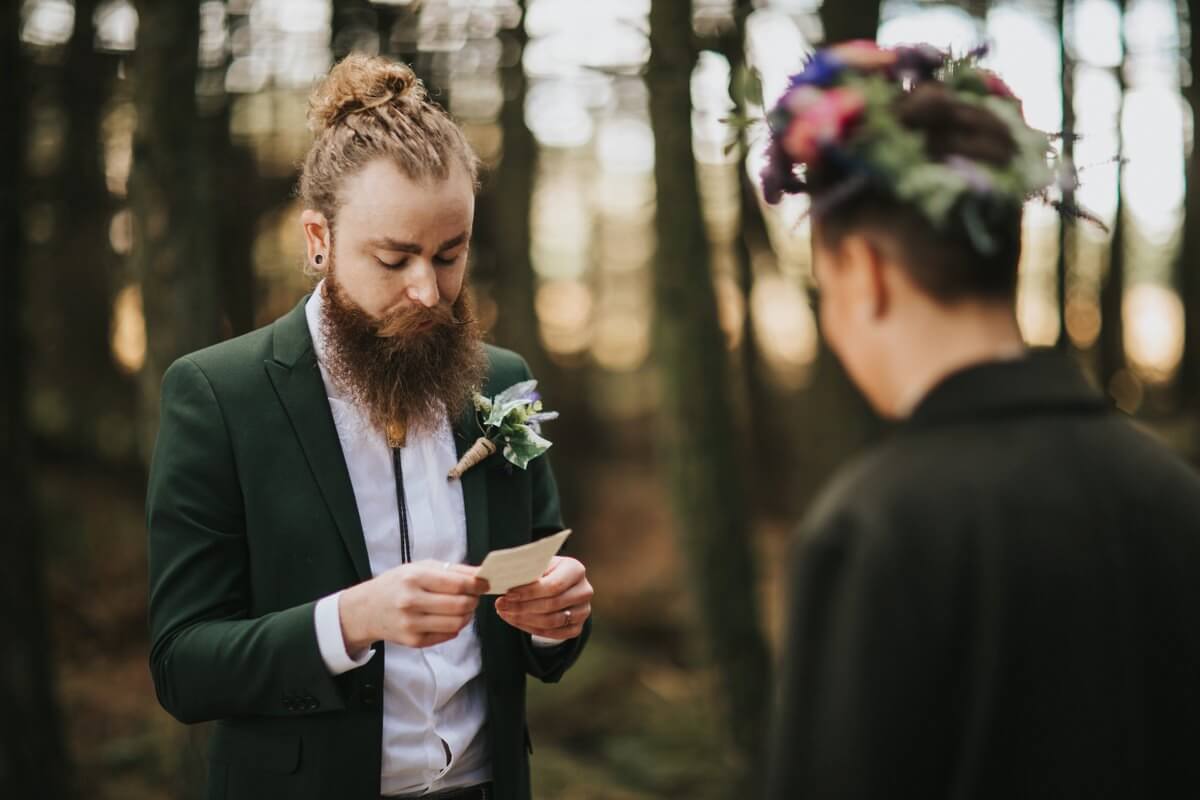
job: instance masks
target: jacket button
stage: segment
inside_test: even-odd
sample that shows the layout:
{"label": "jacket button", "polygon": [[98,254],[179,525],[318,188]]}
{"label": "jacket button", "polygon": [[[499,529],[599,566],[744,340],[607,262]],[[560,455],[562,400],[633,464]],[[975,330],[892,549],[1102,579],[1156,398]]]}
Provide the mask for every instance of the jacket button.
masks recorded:
{"label": "jacket button", "polygon": [[379,696],[377,686],[371,683],[366,683],[361,685],[360,694],[362,705],[366,707],[373,707],[377,705],[379,701]]}

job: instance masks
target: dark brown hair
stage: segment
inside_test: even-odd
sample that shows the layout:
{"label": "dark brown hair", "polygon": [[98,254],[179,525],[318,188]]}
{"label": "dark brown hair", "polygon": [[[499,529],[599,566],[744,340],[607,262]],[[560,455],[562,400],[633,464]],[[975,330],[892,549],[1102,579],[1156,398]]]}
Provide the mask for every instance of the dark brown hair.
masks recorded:
{"label": "dark brown hair", "polygon": [[[845,174],[817,170],[806,176],[814,201],[814,232],[824,246],[834,248],[850,233],[863,233],[889,245],[890,255],[898,260],[922,289],[938,300],[949,302],[966,297],[1011,298],[1016,290],[1021,243],[1022,205],[977,194],[958,201],[975,203],[973,211],[992,247],[983,252],[977,244],[980,232],[972,236],[961,213],[950,213],[944,230],[937,228],[916,208],[896,198],[888,188],[869,183],[842,197]],[[896,115],[903,126],[923,134],[930,159],[941,161],[955,157],[1004,168],[1015,156],[1018,148],[1005,124],[984,108],[960,100],[944,87],[925,83],[897,100]]]}

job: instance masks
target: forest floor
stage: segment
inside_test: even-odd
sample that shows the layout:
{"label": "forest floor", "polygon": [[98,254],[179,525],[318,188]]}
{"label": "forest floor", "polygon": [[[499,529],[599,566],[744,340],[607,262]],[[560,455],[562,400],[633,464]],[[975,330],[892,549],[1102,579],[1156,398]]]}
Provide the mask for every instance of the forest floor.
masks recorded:
{"label": "forest floor", "polygon": [[[584,656],[559,685],[530,685],[529,705],[535,797],[541,800],[623,800],[684,797],[706,800],[731,797],[732,754],[721,732],[713,673],[704,668],[682,567],[658,482],[651,467],[631,468],[625,460],[620,465],[597,463],[588,466],[589,503],[573,526],[580,534],[578,555],[586,561],[596,590],[595,633]],[[79,786],[95,800],[159,800],[201,797],[203,737],[176,722],[158,707],[148,669],[145,529],[139,478],[55,465],[40,471],[39,498],[44,514],[58,691]],[[756,532],[761,566],[777,565],[786,540],[785,526],[768,526]],[[778,629],[777,574],[767,574],[761,586],[769,629]]]}
{"label": "forest floor", "polygon": [[[629,800],[649,798],[720,800],[739,795],[728,779],[737,770],[724,735],[714,675],[707,668],[691,607],[687,571],[672,533],[662,487],[653,466],[642,459],[596,458],[571,477],[574,485],[586,488],[573,519],[575,554],[585,561],[596,589],[594,635],[584,656],[559,685],[530,684],[529,711],[533,743],[532,770],[536,800]],[[45,537],[58,691],[78,784],[93,800],[189,800],[203,796],[204,731],[182,726],[158,707],[149,673],[146,633],[146,558],[142,476],[87,465],[40,464],[36,481]],[[755,531],[760,572],[760,596],[768,639],[777,646],[783,588],[780,584],[790,522],[762,522]],[[1189,422],[1146,426],[1179,451],[1195,453],[1200,428]]]}

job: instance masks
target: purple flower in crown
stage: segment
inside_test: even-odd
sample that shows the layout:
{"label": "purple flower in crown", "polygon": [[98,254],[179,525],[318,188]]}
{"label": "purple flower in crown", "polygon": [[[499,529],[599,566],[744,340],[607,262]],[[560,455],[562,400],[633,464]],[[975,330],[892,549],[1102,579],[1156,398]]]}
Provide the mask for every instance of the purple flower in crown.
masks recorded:
{"label": "purple flower in crown", "polygon": [[946,63],[949,57],[947,53],[929,44],[919,44],[896,47],[893,52],[897,55],[893,73],[897,79],[917,82],[932,79],[936,74]]}
{"label": "purple flower in crown", "polygon": [[804,190],[804,182],[795,174],[795,163],[783,152],[780,141],[773,137],[768,146],[765,165],[760,174],[764,198],[769,204],[777,204],[781,199],[783,194],[794,194]]}
{"label": "purple flower in crown", "polygon": [[788,88],[809,87],[827,88],[833,86],[844,71],[848,69],[860,72],[887,71],[896,64],[897,54],[893,50],[881,48],[871,40],[853,40],[816,51],[809,58],[801,72],[791,76]]}
{"label": "purple flower in crown", "polygon": [[982,195],[988,194],[994,190],[994,182],[988,173],[975,162],[959,155],[951,155],[945,159],[944,163],[947,168],[963,177],[972,192]]}
{"label": "purple flower in crown", "polygon": [[810,56],[801,72],[792,75],[789,80],[789,89],[804,86],[827,87],[833,84],[844,69],[844,64],[839,61],[827,50],[818,50]]}

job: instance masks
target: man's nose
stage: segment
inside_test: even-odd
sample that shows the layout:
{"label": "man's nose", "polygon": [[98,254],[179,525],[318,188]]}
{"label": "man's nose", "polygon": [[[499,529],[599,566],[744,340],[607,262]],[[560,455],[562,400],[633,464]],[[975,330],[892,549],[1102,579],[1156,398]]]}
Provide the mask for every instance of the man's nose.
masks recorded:
{"label": "man's nose", "polygon": [[411,281],[406,290],[406,296],[413,302],[418,303],[428,308],[432,308],[438,304],[440,297],[435,271],[427,262],[412,266],[416,267],[411,274]]}

